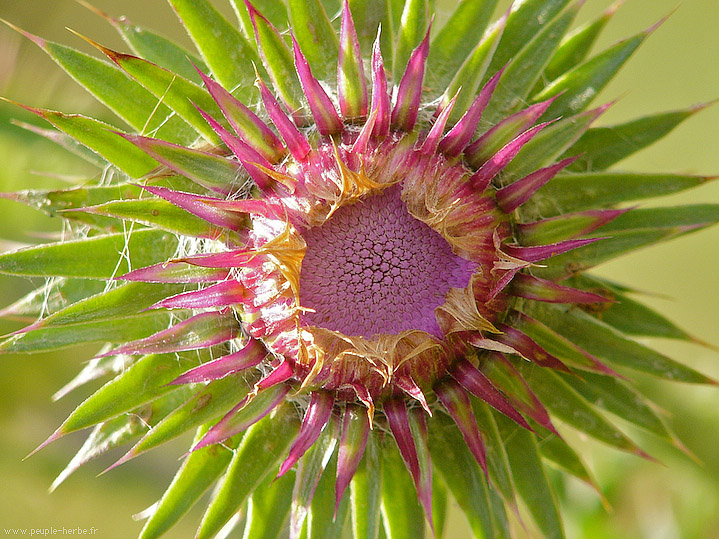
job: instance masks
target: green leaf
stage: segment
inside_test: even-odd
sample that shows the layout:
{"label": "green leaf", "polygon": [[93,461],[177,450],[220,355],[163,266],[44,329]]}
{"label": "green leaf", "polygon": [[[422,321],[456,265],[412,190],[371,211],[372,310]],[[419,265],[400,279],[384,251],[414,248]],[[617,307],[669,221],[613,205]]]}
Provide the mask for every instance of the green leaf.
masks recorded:
{"label": "green leaf", "polygon": [[446,524],[449,501],[449,497],[446,484],[437,473],[433,473],[432,496],[432,520],[434,524],[434,530],[437,537],[443,537]]}
{"label": "green leaf", "polygon": [[[164,492],[152,515],[145,524],[140,534],[140,539],[154,539],[160,537],[186,513],[215,481],[227,467],[233,455],[232,451],[239,443],[241,436],[228,439],[222,444],[217,444],[206,447],[191,453],[186,457],[170,484]],[[199,441],[206,432],[209,426],[198,428],[195,442]]]}
{"label": "green leaf", "polygon": [[670,239],[684,232],[682,228],[677,227],[672,229],[665,228],[657,229],[642,229],[617,232],[608,237],[565,253],[553,257],[545,262],[546,267],[536,268],[533,272],[535,276],[551,280],[560,280],[637,249]]}
{"label": "green leaf", "polygon": [[566,382],[570,386],[585,399],[598,407],[602,408],[626,421],[630,422],[647,431],[669,442],[673,442],[675,438],[668,430],[660,416],[655,413],[654,409],[640,393],[632,388],[624,381],[615,377],[589,373],[582,373],[582,377],[562,376]]}
{"label": "green leaf", "polygon": [[31,353],[55,351],[80,344],[105,342],[118,343],[147,337],[166,328],[170,322],[170,314],[163,312],[152,312],[139,314],[127,317],[96,321],[92,321],[64,326],[42,328],[24,333],[16,334],[0,342],[0,353]]}
{"label": "green leaf", "polygon": [[102,292],[106,285],[100,281],[92,281],[80,279],[51,278],[44,284],[30,292],[14,303],[0,310],[0,317],[5,317],[33,322],[42,315],[54,312],[85,298]]}
{"label": "green leaf", "polygon": [[484,35],[479,43],[464,61],[449,84],[442,98],[443,103],[448,103],[457,92],[459,92],[457,99],[450,115],[450,122],[457,122],[469,108],[476,97],[481,83],[504,30],[506,19],[502,19]]}
{"label": "green leaf", "polygon": [[196,237],[215,238],[221,235],[221,229],[165,200],[157,198],[148,198],[139,200],[128,200],[114,201],[95,206],[85,207],[79,212],[66,213],[62,216],[73,216],[82,213],[116,218],[151,226],[177,234]]}
{"label": "green leaf", "polygon": [[523,107],[532,89],[539,78],[561,39],[573,21],[580,7],[578,2],[572,7],[559,14],[549,21],[518,51],[507,65],[499,83],[490,101],[481,118],[491,124],[495,124]]}
{"label": "green leaf", "polygon": [[719,221],[719,204],[697,204],[675,207],[647,208],[635,209],[619,216],[599,229],[598,234],[613,234],[618,231],[637,229],[686,227],[687,230],[692,230],[696,227],[708,226]]}
{"label": "green leaf", "polygon": [[551,164],[587,130],[589,126],[605,109],[601,108],[585,112],[559,120],[545,128],[528,142],[524,146],[517,155],[504,169],[502,175],[503,186],[517,180],[544,166]]}
{"label": "green leaf", "polygon": [[184,290],[184,286],[175,284],[143,283],[136,283],[132,282],[116,287],[82,300],[55,312],[32,326],[34,328],[60,326],[125,317],[136,314],[150,307],[155,303],[170,296],[180,293]]}
{"label": "green leaf", "polygon": [[382,507],[381,511],[385,532],[387,539],[413,539],[424,536],[425,518],[423,510],[417,499],[415,487],[393,440],[387,440],[382,449],[383,466],[382,483]]}
{"label": "green leaf", "polygon": [[379,25],[381,24],[383,34],[392,34],[393,31],[388,18],[388,10],[389,8],[387,0],[377,0],[370,2],[363,0],[349,0],[349,4],[363,56],[368,57],[370,54],[371,48],[376,37]]}
{"label": "green leaf", "polygon": [[190,80],[199,84],[201,80],[193,64],[205,72],[209,71],[203,61],[198,57],[174,42],[148,29],[130,22],[126,17],[111,17],[103,13],[99,14],[109,21],[136,55]]}
{"label": "green leaf", "polygon": [[352,532],[354,539],[378,539],[380,530],[380,518],[381,494],[383,482],[383,458],[380,452],[380,444],[375,433],[370,432],[364,454],[357,470],[350,483],[351,497]]}
{"label": "green leaf", "polygon": [[585,109],[594,98],[616,74],[649,34],[648,30],[619,43],[571,70],[552,82],[532,98],[535,103],[557,96],[555,100],[546,111],[543,117],[549,119],[577,113]]}
{"label": "green leaf", "polygon": [[157,162],[124,140],[117,134],[113,132],[115,128],[108,124],[80,115],[71,115],[44,109],[40,109],[22,106],[43,118],[56,127],[101,156],[133,178],[138,178],[145,175],[158,166]]}
{"label": "green leaf", "polygon": [[[284,2],[276,0],[254,0],[252,3],[254,7],[266,17],[278,30],[283,31],[287,29],[289,22],[287,9]],[[255,34],[254,33],[252,22],[244,0],[230,0],[234,10],[240,23],[240,27],[245,37],[251,42]]]}
{"label": "green leaf", "polygon": [[258,488],[254,491],[249,499],[244,533],[241,539],[275,539],[280,536],[291,506],[293,485],[295,478],[295,470],[291,470],[278,479],[269,475]]}
{"label": "green leaf", "polygon": [[259,65],[259,58],[253,43],[249,41],[206,0],[168,0],[183,23],[188,33],[215,77],[225,88],[231,91],[243,102],[252,102],[259,96],[253,84],[255,79],[253,64]]}
{"label": "green leaf", "polygon": [[556,177],[540,189],[522,209],[523,214],[547,217],[588,209],[607,208],[621,203],[661,196],[678,192],[704,184],[713,178],[701,176],[673,174],[619,172],[588,172],[568,174]]}
{"label": "green leaf", "polygon": [[646,455],[634,443],[600,414],[578,393],[556,373],[546,368],[540,367],[520,359],[514,362],[519,371],[543,403],[555,417],[578,430],[594,438],[618,449],[637,455]]}
{"label": "green leaf", "polygon": [[606,323],[628,335],[669,338],[698,343],[700,342],[661,314],[631,298],[604,280],[585,274],[581,274],[566,282],[571,285],[590,290],[594,289],[614,299],[615,303],[598,306],[587,306],[584,310]]}
{"label": "green leaf", "polygon": [[395,42],[394,56],[392,64],[392,79],[395,84],[399,84],[412,52],[420,43],[423,39],[426,32],[429,21],[429,4],[428,0],[407,0],[404,5]]}
{"label": "green leaf", "polygon": [[51,42],[24,32],[16,28],[39,46],[64,70],[83,87],[134,129],[138,131],[153,132],[158,129],[156,135],[161,138],[182,143],[190,142],[194,135],[180,118],[170,117],[170,110],[145,89],[112,65],[66,46]]}
{"label": "green leaf", "polygon": [[657,114],[641,118],[622,124],[604,127],[593,128],[589,130],[571,147],[566,152],[566,156],[580,156],[578,160],[570,166],[570,170],[583,171],[602,171],[640,150],[663,138],[682,122],[710,105],[710,103],[697,105],[687,109]]}
{"label": "green leaf", "polygon": [[615,365],[646,373],[668,380],[692,383],[716,383],[704,375],[626,337],[613,328],[578,309],[564,305],[551,305],[538,302],[529,302],[521,307],[522,311],[540,321],[590,353]]}
{"label": "green leaf", "polygon": [[566,36],[563,40],[548,64],[544,75],[546,80],[552,81],[570,70],[579,64],[585,59],[599,35],[619,7],[620,3],[616,2],[597,19],[581,26]]}
{"label": "green leaf", "polygon": [[178,389],[177,387],[166,385],[184,371],[198,362],[179,357],[174,354],[144,355],[124,372],[100,388],[75,409],[61,425],[53,436],[59,436],[95,425],[129,411],[162,395]]}
{"label": "green leaf", "polygon": [[35,246],[0,255],[0,273],[15,275],[44,277],[57,276],[103,279],[107,279],[127,273],[133,268],[140,268],[169,259],[176,251],[178,243],[176,237],[166,232],[153,230],[138,230],[133,232],[106,235],[58,243]]}
{"label": "green leaf", "polygon": [[[308,537],[319,539],[340,539],[347,519],[349,504],[349,500],[346,495],[339,505],[335,516],[335,488],[337,453],[333,453],[332,458],[319,479],[311,504],[307,519]],[[369,514],[364,518],[371,518]]]}
{"label": "green leaf", "polygon": [[562,523],[555,496],[549,484],[541,459],[535,435],[517,425],[500,414],[494,413],[501,434],[504,439],[515,484],[518,492],[526,504],[543,537],[561,539],[565,537]]}
{"label": "green leaf", "polygon": [[170,440],[193,428],[212,420],[225,413],[244,398],[250,388],[241,375],[232,375],[211,382],[198,391],[185,403],[172,412],[141,439],[123,458],[127,460]]}
{"label": "green leaf", "polygon": [[510,537],[503,533],[504,526],[496,521],[490,507],[490,502],[489,498],[492,492],[483,471],[467,447],[458,429],[443,416],[441,421],[438,416],[431,422],[430,437],[430,445],[432,452],[434,465],[442,476],[454,498],[467,518],[473,533],[475,537]]}
{"label": "green leaf", "polygon": [[568,5],[571,0],[527,0],[514,6],[509,16],[504,34],[491,62],[488,72],[490,76],[498,71],[512,58],[540,31],[542,27],[550,21]]}
{"label": "green leaf", "polygon": [[312,70],[314,76],[319,80],[334,80],[336,76],[336,71],[339,46],[339,37],[333,28],[322,4],[319,0],[288,0],[288,9],[292,28],[296,39]]}
{"label": "green leaf", "polygon": [[430,50],[427,62],[426,83],[430,88],[431,93],[435,95],[443,91],[454,77],[464,61],[472,52],[478,44],[488,24],[499,0],[462,0],[447,22],[431,40]]}
{"label": "green leaf", "polygon": [[248,429],[234,455],[226,473],[218,485],[216,494],[211,501],[204,515],[197,534],[197,539],[206,539],[214,535],[246,501],[249,496],[272,471],[276,469],[299,430],[299,421],[293,406],[287,403],[270,416],[266,417]]}

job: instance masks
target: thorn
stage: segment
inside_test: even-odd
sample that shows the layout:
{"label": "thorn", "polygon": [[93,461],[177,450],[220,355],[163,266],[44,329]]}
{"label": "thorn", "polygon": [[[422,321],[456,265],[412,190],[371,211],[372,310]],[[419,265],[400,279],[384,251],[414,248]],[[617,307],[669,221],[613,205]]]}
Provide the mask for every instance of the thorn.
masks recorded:
{"label": "thorn", "polygon": [[26,31],[4,19],[0,18],[0,21],[4,23],[11,28],[24,36],[38,45],[39,47],[44,48],[47,42],[42,38]]}
{"label": "thorn", "polygon": [[39,451],[51,443],[62,437],[65,433],[61,431],[61,426],[51,435],[43,442],[21,460],[24,461],[31,457]]}

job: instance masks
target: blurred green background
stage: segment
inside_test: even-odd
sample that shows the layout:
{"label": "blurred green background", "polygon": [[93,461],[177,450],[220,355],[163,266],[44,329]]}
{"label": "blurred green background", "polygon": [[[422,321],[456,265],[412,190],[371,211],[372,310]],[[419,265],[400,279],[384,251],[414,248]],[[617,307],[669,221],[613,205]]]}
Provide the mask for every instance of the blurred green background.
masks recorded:
{"label": "blurred green background", "polygon": [[[83,435],[67,437],[25,461],[21,459],[53,431],[83,395],[74,394],[53,404],[50,397],[93,355],[94,349],[74,349],[67,353],[26,357],[4,356],[0,359],[0,528],[100,528],[98,537],[123,538],[136,536],[142,525],[129,517],[154,503],[171,478],[188,440],[144,456],[101,477],[94,477],[120,455],[114,453],[80,470],[50,495],[46,489],[83,442]],[[667,419],[701,465],[680,452],[622,424],[661,464],[640,460],[584,439],[572,439],[595,473],[610,508],[608,512],[597,495],[587,487],[557,474],[553,479],[561,495],[569,538],[719,539],[719,389],[665,384],[642,378],[641,383],[658,404],[675,412]],[[719,98],[719,3],[714,0],[684,0],[674,14],[642,47],[595,103],[621,98],[599,122],[610,125],[652,112],[681,108]],[[718,227],[626,257],[598,268],[598,273],[651,293],[644,299],[701,339],[719,347],[719,231]],[[0,24],[0,95],[30,105],[86,114],[113,121],[113,117],[63,73],[36,46]],[[46,141],[12,124],[11,118],[42,125],[23,110],[0,101],[0,191],[56,186],[95,174],[84,163]],[[661,142],[618,166],[627,169],[719,174],[719,106],[713,106],[686,122]],[[91,48],[64,29],[70,27],[110,47],[124,51],[126,47],[107,23],[73,0],[0,0],[0,16],[34,33],[93,53]],[[0,198],[0,251],[61,233],[59,223]],[[190,45],[169,6],[161,0],[95,0],[93,4],[113,15],[123,15]],[[647,27],[674,9],[677,0],[627,0],[598,44],[600,48]],[[719,353],[697,346],[654,339],[648,344],[719,379]],[[719,184],[710,183],[699,189],[659,201],[663,204],[719,201]],[[0,306],[10,303],[32,288],[32,283],[0,276]],[[169,533],[168,537],[192,537],[200,514],[197,509]],[[612,2],[608,0],[587,0],[578,22],[595,17]],[[470,537],[460,515],[449,523],[449,537]],[[0,320],[0,335],[19,328],[22,321]],[[452,5],[454,0],[438,1],[440,10]]]}

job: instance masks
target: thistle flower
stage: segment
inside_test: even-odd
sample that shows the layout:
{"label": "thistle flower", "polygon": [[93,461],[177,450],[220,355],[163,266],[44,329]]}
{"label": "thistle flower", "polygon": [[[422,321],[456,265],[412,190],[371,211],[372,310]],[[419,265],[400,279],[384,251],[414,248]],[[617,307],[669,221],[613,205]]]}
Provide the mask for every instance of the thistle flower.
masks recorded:
{"label": "thistle flower", "polygon": [[[232,1],[240,20],[239,30],[204,0],[169,0],[201,54],[197,58],[159,36],[103,14],[124,37],[134,54],[113,51],[87,38],[109,61],[102,61],[20,30],[132,128],[128,133],[92,119],[24,106],[58,128],[43,133],[99,164],[104,172],[94,184],[58,191],[26,191],[6,196],[63,217],[74,238],[0,255],[0,272],[49,278],[42,287],[3,312],[11,314],[53,311],[0,343],[2,352],[35,352],[90,342],[108,342],[67,390],[93,379],[116,375],[77,408],[41,447],[70,432],[95,427],[56,485],[83,464],[117,446],[135,443],[112,468],[194,428],[195,438],[174,480],[147,516],[141,537],[161,536],[214,483],[215,489],[196,536],[212,537],[225,527],[245,523],[245,537],[275,537],[289,513],[290,537],[338,535],[346,528],[356,537],[421,537],[426,524],[441,536],[442,505],[432,495],[446,486],[479,536],[510,536],[507,512],[515,513],[521,497],[543,535],[562,536],[562,524],[542,466],[550,461],[591,484],[592,480],[581,459],[555,428],[555,420],[626,452],[648,455],[602,415],[607,410],[679,446],[648,401],[629,382],[635,371],[686,383],[715,383],[704,375],[630,339],[634,335],[672,335],[675,325],[627,297],[627,288],[586,273],[591,267],[631,250],[698,229],[719,220],[717,208],[627,209],[624,203],[678,191],[706,182],[706,177],[672,174],[610,172],[606,169],[657,138],[698,109],[646,118],[608,129],[590,127],[609,105],[588,109],[594,98],[655,27],[588,58],[588,49],[616,8],[564,38],[582,2],[526,0],[489,24],[497,0],[464,0],[444,25],[434,25],[427,2],[343,2],[335,18],[317,1]],[[652,316],[653,327],[640,326],[635,317]]]}

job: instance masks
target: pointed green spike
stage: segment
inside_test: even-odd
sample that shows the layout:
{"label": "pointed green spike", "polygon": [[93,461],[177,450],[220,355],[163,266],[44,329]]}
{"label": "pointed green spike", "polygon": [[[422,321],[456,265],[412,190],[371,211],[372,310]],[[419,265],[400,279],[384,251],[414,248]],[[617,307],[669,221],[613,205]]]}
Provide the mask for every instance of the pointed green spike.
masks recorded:
{"label": "pointed green spike", "polygon": [[[507,65],[500,81],[488,105],[483,114],[483,120],[493,124],[497,123],[524,106],[531,91],[544,70],[561,39],[573,21],[581,5],[580,1],[575,4],[546,23],[539,32],[518,51]],[[554,119],[556,115],[548,118]]]}
{"label": "pointed green spike", "polygon": [[355,24],[355,26],[361,48],[364,53],[364,57],[368,58],[380,24],[382,25],[382,33],[392,34],[392,28],[388,18],[388,0],[377,0],[370,2],[363,0],[349,0],[349,4]]}
{"label": "pointed green spike", "polygon": [[[569,4],[571,0],[526,0],[522,2],[515,2],[509,16],[504,34],[491,62],[488,72],[489,76],[497,72],[512,58],[539,32],[542,27],[550,21]],[[488,77],[485,75],[485,82]]]}
{"label": "pointed green spike", "polygon": [[73,411],[52,436],[57,438],[66,434],[95,425],[129,411],[162,395],[177,390],[177,386],[167,385],[182,372],[197,364],[197,360],[191,360],[171,354],[147,355],[139,359],[124,372],[108,382],[89,397]]}
{"label": "pointed green spike", "polygon": [[339,38],[332,26],[322,3],[318,0],[287,0],[290,19],[294,35],[312,70],[314,76],[319,80],[333,81],[336,77],[336,67],[339,48]]}
{"label": "pointed green spike", "polygon": [[259,95],[253,85],[254,77],[253,62],[259,66],[259,58],[253,42],[248,40],[206,0],[168,0],[171,4],[203,58],[217,80],[227,89],[233,92],[235,96],[246,102],[256,100]]}
{"label": "pointed green spike", "polygon": [[500,414],[496,412],[494,415],[505,443],[517,491],[524,501],[528,508],[543,537],[559,539],[563,539],[565,535],[555,495],[549,484],[539,451],[538,444],[534,435]]}
{"label": "pointed green spike", "polygon": [[491,489],[481,468],[465,444],[459,431],[447,418],[442,417],[441,421],[434,421],[430,433],[430,445],[435,466],[444,479],[453,497],[464,513],[475,537],[492,537],[503,536],[497,532],[503,528],[502,523],[496,521],[492,512],[489,498],[491,494]]}
{"label": "pointed green spike", "polygon": [[150,156],[191,180],[197,184],[210,190],[226,194],[241,188],[243,184],[242,173],[239,165],[235,162],[215,154],[171,144],[157,139],[128,135],[124,135],[125,139],[131,142]]}
{"label": "pointed green spike", "polygon": [[621,42],[574,68],[549,84],[539,93],[532,97],[533,102],[539,102],[557,96],[557,98],[545,113],[544,120],[578,113],[585,109],[599,92],[603,89],[640,45],[649,34],[651,30],[639,34]]}
{"label": "pointed green spike", "polygon": [[553,257],[547,260],[545,267],[536,269],[534,273],[537,277],[557,281],[581,272],[607,261],[637,249],[652,245],[678,236],[686,232],[685,228],[677,227],[675,228],[645,229],[623,231],[614,233],[601,240]]}
{"label": "pointed green spike", "polygon": [[48,313],[53,313],[87,297],[101,293],[105,288],[106,284],[100,281],[77,279],[52,278],[47,280],[45,284],[30,292],[14,303],[0,310],[0,316],[29,322],[34,322],[39,317]]}
{"label": "pointed green spike", "polygon": [[114,66],[69,47],[39,38],[11,25],[15,29],[37,44],[64,70],[83,87],[135,130],[155,131],[159,128],[157,135],[165,139],[182,143],[190,143],[193,138],[192,130],[179,118],[170,117],[170,110],[149,92]]}
{"label": "pointed green spike", "polygon": [[439,475],[435,472],[433,476],[432,487],[432,519],[437,537],[443,537],[448,515],[449,501],[449,494],[446,485]]}
{"label": "pointed green spike", "polygon": [[579,431],[584,433],[615,448],[643,457],[647,456],[638,446],[594,409],[589,403],[555,372],[549,369],[534,365],[522,360],[514,361],[516,367],[541,400],[555,417]]}
{"label": "pointed green spike", "polygon": [[383,482],[383,458],[376,432],[370,432],[364,454],[357,470],[350,483],[351,499],[352,531],[354,539],[378,539],[381,527],[380,522],[381,493]]}
{"label": "pointed green spike", "polygon": [[136,267],[143,267],[172,258],[178,243],[176,237],[163,231],[149,230],[137,230],[132,232],[106,235],[54,244],[36,246],[8,253],[0,254],[0,273],[15,275],[47,277],[58,276],[105,279],[121,275]]}
{"label": "pointed green spike", "polygon": [[287,403],[273,413],[248,429],[234,454],[228,469],[218,485],[217,490],[204,515],[197,534],[197,539],[208,539],[214,536],[232,516],[246,501],[249,496],[265,478],[276,470],[293,440],[299,431],[299,421],[292,405]]}
{"label": "pointed green spike", "polygon": [[427,79],[426,83],[430,88],[430,95],[434,96],[443,91],[458,72],[465,58],[468,58],[479,43],[499,0],[462,0],[452,14],[450,18],[431,41],[430,50],[427,62]]}
{"label": "pointed green spike", "polygon": [[637,119],[623,124],[589,129],[578,141],[567,150],[565,155],[580,155],[579,159],[571,166],[569,170],[580,171],[603,171],[614,164],[647,147],[665,136],[686,119],[703,110],[713,103],[707,103],[694,106],[687,109],[656,114]]}
{"label": "pointed green spike", "polygon": [[221,229],[197,217],[167,201],[156,198],[151,199],[127,200],[109,202],[95,206],[90,206],[77,211],[62,213],[63,217],[71,217],[84,214],[110,217],[139,223],[177,234],[195,237],[216,238],[223,234]]}
{"label": "pointed green spike", "polygon": [[183,291],[185,286],[179,285],[152,283],[127,283],[82,300],[55,312],[33,325],[32,328],[60,326],[85,322],[97,321],[128,316],[147,309],[160,300]]}
{"label": "pointed green spike", "polygon": [[566,213],[590,209],[605,208],[621,203],[667,195],[696,187],[714,179],[713,177],[678,174],[618,172],[589,172],[567,174],[558,176],[541,188],[537,192],[522,208],[522,215],[550,217]]}
{"label": "pointed green spike", "polygon": [[669,431],[663,420],[655,411],[655,406],[650,404],[646,398],[624,381],[615,377],[583,372],[582,378],[562,375],[563,380],[586,400],[594,405],[607,411],[669,442],[673,442],[675,438]]}
{"label": "pointed green spike", "polygon": [[719,204],[696,204],[684,206],[672,207],[634,209],[616,218],[599,229],[599,234],[613,234],[620,231],[637,229],[685,227],[697,227],[709,225],[719,222]]}
{"label": "pointed green spike", "polygon": [[127,454],[122,457],[122,461],[126,461],[137,456],[174,438],[191,429],[217,418],[228,411],[236,404],[244,398],[250,389],[248,383],[239,375],[232,375],[211,382],[195,393],[187,402],[173,411],[141,439]]}
{"label": "pointed green spike", "polygon": [[553,435],[542,439],[538,444],[542,457],[551,464],[570,474],[593,487],[595,490],[599,491],[599,487],[579,455],[560,437]]}
{"label": "pointed green spike", "polygon": [[110,23],[136,55],[165,68],[197,83],[201,82],[197,72],[193,65],[207,72],[205,64],[201,59],[176,43],[153,31],[133,23],[123,16],[119,17],[113,17],[91,5],[79,0],[86,7]]}
{"label": "pointed green spike", "polygon": [[[288,28],[289,22],[289,18],[287,8],[284,2],[276,0],[253,0],[252,5],[270,21],[274,27],[283,32]],[[250,43],[255,37],[251,15],[248,11],[245,0],[230,0],[230,1],[239,21],[241,30]]]}
{"label": "pointed green spike", "polygon": [[552,81],[581,63],[589,53],[593,45],[606,25],[619,8],[623,0],[618,0],[598,18],[579,27],[564,38],[546,68],[544,75],[545,80]]}
{"label": "pointed green spike", "polygon": [[[213,445],[194,452],[187,456],[168,487],[164,492],[155,509],[140,533],[140,539],[155,539],[161,536],[185,514],[217,479],[227,467],[230,462],[234,450],[240,442],[241,435],[227,440],[222,444]],[[195,437],[195,442],[199,441],[210,426],[206,425],[199,428]]]}
{"label": "pointed green spike", "polygon": [[[287,519],[291,507],[293,486],[295,479],[295,470],[291,470],[279,478],[275,478],[271,473],[252,494],[248,502],[245,528],[242,539],[274,539],[281,536],[282,528]],[[328,477],[323,476],[323,480]]]}
{"label": "pointed green spike", "polygon": [[716,384],[713,380],[691,368],[681,364],[630,339],[608,325],[582,311],[563,305],[554,305],[531,302],[522,306],[521,310],[530,316],[537,319],[590,353],[616,366],[646,373],[667,380],[704,384]]}
{"label": "pointed green spike", "polygon": [[584,134],[594,120],[603,113],[606,107],[601,108],[560,119],[545,128],[522,148],[515,158],[503,169],[502,180],[505,185],[519,179],[544,166],[551,164]]}
{"label": "pointed green spike", "polygon": [[405,539],[420,537],[424,537],[425,523],[425,518],[423,510],[417,499],[417,495],[412,480],[393,440],[387,440],[381,451],[383,461],[382,488],[382,507],[381,511],[384,529],[387,539]]}
{"label": "pointed green spike", "polygon": [[407,0],[404,5],[396,38],[394,54],[391,71],[393,80],[395,84],[399,84],[413,50],[418,46],[424,37],[429,23],[429,4],[428,0]]}
{"label": "pointed green spike", "polygon": [[113,51],[96,43],[91,42],[127,73],[180,116],[208,141],[216,145],[220,144],[220,138],[204,119],[197,109],[197,106],[217,119],[223,126],[227,126],[218,106],[206,90],[184,78],[155,64],[138,57]]}
{"label": "pointed green spike", "polygon": [[158,163],[154,160],[118,137],[114,130],[114,126],[84,116],[66,114],[49,110],[36,108],[14,103],[36,114],[101,156],[133,178],[138,178],[145,175],[158,166]]}
{"label": "pointed green spike", "polygon": [[[446,106],[455,94],[457,99],[450,115],[450,122],[457,122],[470,107],[477,95],[482,80],[488,73],[489,64],[503,33],[507,18],[502,18],[487,31],[478,44],[461,65],[449,84],[441,99],[441,103]],[[481,125],[486,129],[492,126],[482,121]]]}

